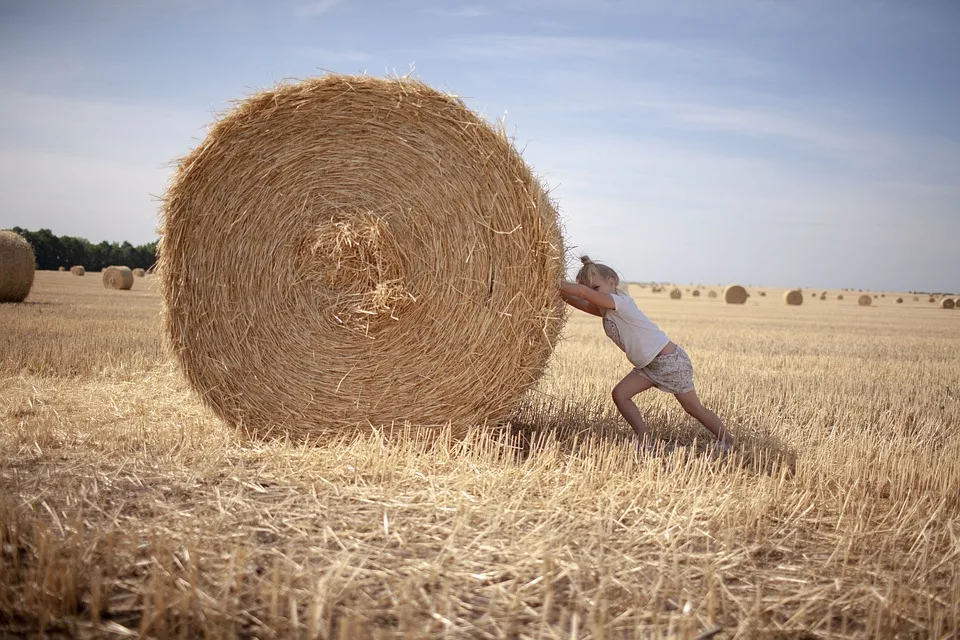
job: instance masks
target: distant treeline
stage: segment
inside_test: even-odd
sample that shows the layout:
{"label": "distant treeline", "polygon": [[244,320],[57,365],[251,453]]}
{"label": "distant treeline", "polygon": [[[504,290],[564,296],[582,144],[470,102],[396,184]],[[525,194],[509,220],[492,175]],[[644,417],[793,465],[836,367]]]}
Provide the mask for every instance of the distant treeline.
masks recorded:
{"label": "distant treeline", "polygon": [[110,265],[119,265],[147,269],[153,266],[156,260],[156,242],[135,246],[126,241],[119,244],[115,242],[111,243],[105,241],[94,244],[83,238],[55,235],[48,229],[32,231],[13,226],[12,230],[27,240],[33,247],[37,268],[41,270],[55,270],[62,266],[67,269],[78,264],[91,271],[98,271]]}

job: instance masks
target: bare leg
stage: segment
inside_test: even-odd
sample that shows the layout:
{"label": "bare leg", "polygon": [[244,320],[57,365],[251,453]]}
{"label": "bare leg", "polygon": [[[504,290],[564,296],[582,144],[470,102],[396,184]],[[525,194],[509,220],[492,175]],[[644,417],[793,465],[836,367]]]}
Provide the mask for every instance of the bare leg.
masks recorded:
{"label": "bare leg", "polygon": [[727,431],[721,419],[712,411],[702,405],[694,389],[690,391],[675,396],[681,405],[687,413],[696,419],[706,428],[715,435],[717,439],[727,445],[733,445],[733,438]]}
{"label": "bare leg", "polygon": [[615,404],[621,414],[635,432],[644,447],[652,443],[641,413],[632,398],[636,395],[654,386],[648,378],[632,371],[613,388],[612,395]]}

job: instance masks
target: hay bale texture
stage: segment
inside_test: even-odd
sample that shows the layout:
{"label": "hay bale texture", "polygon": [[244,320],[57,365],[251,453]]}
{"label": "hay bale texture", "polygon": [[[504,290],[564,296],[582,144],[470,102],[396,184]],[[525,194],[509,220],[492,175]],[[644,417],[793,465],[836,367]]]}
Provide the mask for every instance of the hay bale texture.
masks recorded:
{"label": "hay bale texture", "polygon": [[134,282],[134,278],[131,268],[124,266],[109,266],[102,271],[102,279],[104,287],[109,289],[124,290],[128,290],[132,288]]}
{"label": "hay bale texture", "polygon": [[413,79],[384,79],[333,74],[263,91],[243,101],[217,122],[199,146],[181,160],[164,200],[158,264],[168,337],[190,384],[224,421],[256,434],[278,430],[295,437],[314,437],[405,423],[428,427],[450,423],[457,429],[510,416],[524,393],[540,378],[563,325],[564,307],[557,290],[565,272],[565,248],[557,213],[546,192],[504,133],[470,111],[462,101]]}
{"label": "hay bale texture", "polygon": [[954,309],[956,305],[955,301],[951,298],[945,297],[940,302],[940,307],[944,309]]}
{"label": "hay bale texture", "polygon": [[870,295],[864,294],[859,296],[858,301],[858,306],[872,306],[872,299]]}
{"label": "hay bale texture", "polygon": [[803,301],[803,296],[801,291],[797,289],[786,291],[783,296],[784,302],[788,305],[793,306],[797,306],[802,305]]}
{"label": "hay bale texture", "polygon": [[736,284],[731,284],[726,287],[723,292],[724,301],[728,304],[745,304],[749,296],[745,288]]}
{"label": "hay bale texture", "polygon": [[70,268],[70,273],[74,275],[81,276],[85,276],[85,268],[80,265],[75,265]]}
{"label": "hay bale texture", "polygon": [[30,292],[34,280],[35,270],[35,258],[32,246],[20,235],[12,231],[2,230],[0,234],[0,303],[11,302],[22,302]]}

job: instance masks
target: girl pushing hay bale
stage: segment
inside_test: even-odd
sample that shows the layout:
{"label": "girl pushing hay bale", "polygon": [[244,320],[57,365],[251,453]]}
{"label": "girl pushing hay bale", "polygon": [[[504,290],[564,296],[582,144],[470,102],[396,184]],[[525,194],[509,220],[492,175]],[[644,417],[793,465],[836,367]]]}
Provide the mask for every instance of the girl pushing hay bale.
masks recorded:
{"label": "girl pushing hay bale", "polygon": [[22,301],[28,296],[33,284],[35,272],[35,258],[33,249],[29,242],[13,231],[2,230],[0,234],[0,303],[11,302],[17,303]]}
{"label": "girl pushing hay bale", "polygon": [[128,290],[132,288],[134,281],[134,277],[130,268],[125,266],[109,266],[103,270],[102,279],[104,287],[109,289],[124,290]]}
{"label": "girl pushing hay bale", "polygon": [[410,78],[387,79],[333,74],[263,91],[243,101],[212,127],[204,141],[181,161],[164,201],[158,266],[165,307],[166,332],[189,383],[224,421],[260,435],[279,429],[293,436],[317,436],[386,425],[453,425],[458,428],[507,418],[542,373],[564,323],[563,304],[556,292],[565,272],[565,250],[557,214],[545,191],[505,135],[469,110],[462,101]]}

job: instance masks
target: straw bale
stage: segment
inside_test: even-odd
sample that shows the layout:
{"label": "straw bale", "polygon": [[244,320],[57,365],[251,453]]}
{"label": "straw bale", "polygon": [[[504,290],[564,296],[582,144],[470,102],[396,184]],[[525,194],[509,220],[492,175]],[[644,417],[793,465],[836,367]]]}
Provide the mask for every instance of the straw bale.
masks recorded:
{"label": "straw bale", "polygon": [[872,296],[865,294],[859,296],[858,301],[858,306],[871,306],[872,302]]}
{"label": "straw bale", "polygon": [[904,301],[902,297],[898,297],[897,299],[896,297],[896,303],[898,304],[902,304]]}
{"label": "straw bale", "polygon": [[457,97],[443,94],[418,81],[332,74],[263,91],[241,102],[214,125],[199,146],[181,160],[164,200],[157,270],[162,284],[167,336],[190,384],[221,419],[250,433],[282,432],[297,438],[327,436],[372,427],[410,424],[425,428],[450,423],[456,429],[508,417],[543,372],[564,324],[565,310],[557,288],[565,273],[565,248],[557,213],[548,195],[504,133],[473,113]]}
{"label": "straw bale", "polygon": [[59,266],[58,268],[58,272],[65,272],[66,270],[64,266]]}
{"label": "straw bale", "polygon": [[723,290],[724,300],[727,304],[745,304],[749,296],[745,288],[737,284],[730,284]]}
{"label": "straw bale", "polygon": [[709,290],[707,295],[709,299],[710,298],[717,298],[718,296],[717,292],[713,290]]}
{"label": "straw bale", "polygon": [[131,270],[133,271],[132,272],[135,277],[145,277],[146,273],[144,269],[142,268],[135,268]]}
{"label": "straw bale", "polygon": [[75,265],[70,268],[70,273],[74,275],[81,276],[85,275],[85,268],[80,265]]}
{"label": "straw bale", "polygon": [[944,309],[955,309],[955,302],[952,298],[944,297],[940,302],[940,307]]}
{"label": "straw bale", "polygon": [[842,301],[844,298],[843,294],[838,294],[837,296],[837,300],[840,301]]}
{"label": "straw bale", "polygon": [[134,277],[130,268],[125,266],[109,266],[102,271],[102,280],[105,288],[121,290],[128,290],[132,288],[134,281]]}
{"label": "straw bale", "polygon": [[695,297],[700,297],[701,293],[698,289],[694,289],[692,293],[692,296]]}
{"label": "straw bale", "polygon": [[760,291],[759,294],[760,297],[766,297],[766,295],[767,295],[765,291]]}
{"label": "straw bale", "polygon": [[913,302],[919,302],[919,300],[920,300],[918,296],[914,296],[913,298]]}
{"label": "straw bale", "polygon": [[3,230],[0,234],[0,303],[9,302],[22,302],[30,292],[34,280],[35,270],[35,258],[33,249],[29,242],[15,232]]}
{"label": "straw bale", "polygon": [[928,300],[929,303],[935,303],[936,301],[936,300],[934,296],[930,296]]}
{"label": "straw bale", "polygon": [[670,299],[674,300],[678,300],[682,298],[682,293],[680,289],[679,288],[675,288],[671,290],[669,295]]}
{"label": "straw bale", "polygon": [[802,305],[803,301],[803,296],[801,291],[797,289],[786,291],[783,296],[784,302],[788,305],[793,306],[797,306]]}

